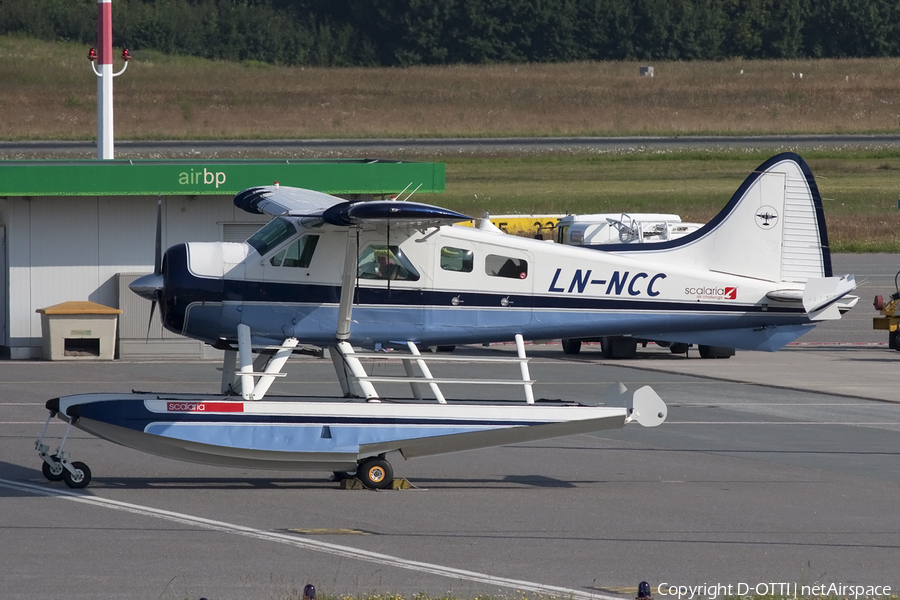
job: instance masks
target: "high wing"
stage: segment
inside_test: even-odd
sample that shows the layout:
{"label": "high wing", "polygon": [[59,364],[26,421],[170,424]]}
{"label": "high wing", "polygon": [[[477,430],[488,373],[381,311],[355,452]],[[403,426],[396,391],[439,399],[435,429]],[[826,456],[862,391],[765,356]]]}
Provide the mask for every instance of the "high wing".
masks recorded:
{"label": "high wing", "polygon": [[346,202],[342,199],[325,193],[307,189],[287,187],[283,188],[277,185],[248,188],[236,195],[234,199],[234,205],[251,214],[266,214],[273,217],[284,216],[314,216],[319,215],[332,206]]}
{"label": "high wing", "polygon": [[426,204],[406,201],[390,200],[366,201],[350,201],[317,191],[298,188],[282,187],[276,185],[250,188],[236,195],[234,200],[235,206],[252,214],[266,214],[273,217],[287,216],[300,217],[321,217],[324,222],[332,225],[345,227],[384,223],[399,224],[414,227],[431,227],[471,220],[469,216],[457,212]]}

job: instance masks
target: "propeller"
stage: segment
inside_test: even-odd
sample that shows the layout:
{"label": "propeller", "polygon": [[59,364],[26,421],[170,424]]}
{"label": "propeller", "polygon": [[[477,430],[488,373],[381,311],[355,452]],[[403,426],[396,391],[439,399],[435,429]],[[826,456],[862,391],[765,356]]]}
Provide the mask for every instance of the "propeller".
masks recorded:
{"label": "propeller", "polygon": [[148,322],[147,339],[149,339],[150,328],[157,304],[161,299],[164,283],[162,268],[162,201],[160,196],[158,200],[155,247],[154,270],[152,274],[145,275],[133,281],[129,286],[132,291],[141,297],[151,301],[150,317]]}

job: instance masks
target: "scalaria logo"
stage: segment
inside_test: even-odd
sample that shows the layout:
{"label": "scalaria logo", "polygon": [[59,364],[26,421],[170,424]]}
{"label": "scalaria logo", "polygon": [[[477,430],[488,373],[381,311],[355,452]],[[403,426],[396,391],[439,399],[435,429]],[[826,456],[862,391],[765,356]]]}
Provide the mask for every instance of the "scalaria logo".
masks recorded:
{"label": "scalaria logo", "polygon": [[167,411],[174,412],[205,411],[206,407],[203,403],[181,402],[167,402]]}
{"label": "scalaria logo", "polygon": [[714,298],[730,300],[737,300],[737,287],[688,287],[684,289],[685,295],[702,297],[707,298]]}

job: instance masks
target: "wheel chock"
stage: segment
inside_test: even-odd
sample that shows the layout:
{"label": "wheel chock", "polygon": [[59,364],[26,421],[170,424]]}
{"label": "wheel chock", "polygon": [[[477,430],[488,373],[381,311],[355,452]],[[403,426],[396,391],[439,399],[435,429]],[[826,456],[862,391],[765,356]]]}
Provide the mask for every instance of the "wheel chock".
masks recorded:
{"label": "wheel chock", "polygon": [[353,490],[363,490],[367,489],[360,480],[354,477],[348,477],[340,481],[340,489]]}
{"label": "wheel chock", "polygon": [[[367,490],[368,488],[358,479],[354,477],[349,477],[339,481],[340,489],[351,490]],[[403,478],[397,478],[392,481],[389,489],[394,490],[406,490],[411,489],[412,486],[408,480]]]}
{"label": "wheel chock", "polygon": [[411,485],[407,479],[403,478],[395,478],[391,484],[390,489],[395,490],[406,490],[410,489]]}

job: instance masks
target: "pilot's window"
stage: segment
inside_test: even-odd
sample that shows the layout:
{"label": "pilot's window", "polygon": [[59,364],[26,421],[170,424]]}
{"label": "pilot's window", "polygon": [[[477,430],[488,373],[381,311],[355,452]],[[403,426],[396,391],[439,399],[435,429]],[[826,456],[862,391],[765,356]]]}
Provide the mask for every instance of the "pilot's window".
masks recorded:
{"label": "pilot's window", "polygon": [[440,255],[440,266],[442,270],[468,273],[473,271],[474,255],[472,251],[453,247],[442,247]]}
{"label": "pilot's window", "polygon": [[261,256],[266,254],[297,233],[295,226],[288,220],[281,218],[276,218],[254,234],[247,241]]}
{"label": "pilot's window", "polygon": [[358,267],[358,277],[364,279],[395,280],[417,281],[419,277],[418,273],[403,253],[398,246],[376,245],[369,245],[360,253]]}
{"label": "pilot's window", "polygon": [[307,235],[299,238],[271,258],[270,263],[274,266],[309,268],[319,237],[316,235]]}
{"label": "pilot's window", "polygon": [[528,269],[527,262],[523,259],[514,258],[497,255],[488,255],[485,260],[485,270],[487,275],[507,278],[524,279],[527,277]]}

